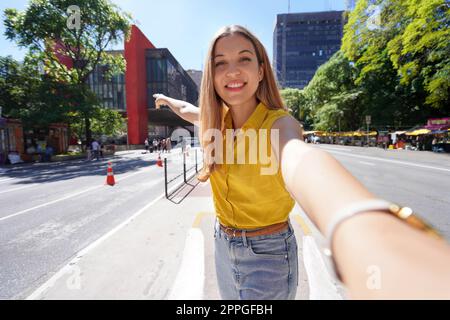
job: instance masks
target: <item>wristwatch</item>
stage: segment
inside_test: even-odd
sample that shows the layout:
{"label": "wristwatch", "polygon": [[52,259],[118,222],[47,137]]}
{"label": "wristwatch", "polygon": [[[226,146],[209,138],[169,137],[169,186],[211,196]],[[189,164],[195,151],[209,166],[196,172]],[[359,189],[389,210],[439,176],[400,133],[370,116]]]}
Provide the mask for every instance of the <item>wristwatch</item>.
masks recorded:
{"label": "wristwatch", "polygon": [[436,229],[435,229],[430,225],[414,214],[412,209],[408,207],[400,207],[399,205],[380,199],[372,199],[354,203],[338,211],[333,218],[328,229],[326,238],[328,246],[323,249],[325,255],[331,258],[337,278],[341,281],[341,278],[339,274],[333,257],[332,246],[333,237],[338,226],[343,222],[359,214],[381,211],[388,213],[405,222],[409,225],[426,233],[433,237],[441,239],[443,238]]}

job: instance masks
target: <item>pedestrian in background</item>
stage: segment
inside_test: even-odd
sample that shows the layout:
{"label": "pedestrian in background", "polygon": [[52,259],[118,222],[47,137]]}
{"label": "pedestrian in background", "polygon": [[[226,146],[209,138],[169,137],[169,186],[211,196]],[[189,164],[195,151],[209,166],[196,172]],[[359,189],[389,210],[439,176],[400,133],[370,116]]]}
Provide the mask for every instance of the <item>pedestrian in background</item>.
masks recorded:
{"label": "pedestrian in background", "polygon": [[181,137],[181,144],[180,142],[181,146],[181,152],[184,153],[185,153],[186,149],[186,141],[184,137]]}
{"label": "pedestrian in background", "polygon": [[103,144],[101,141],[99,150],[100,156],[103,160],[104,159],[104,155],[105,147],[104,142]]}
{"label": "pedestrian in background", "polygon": [[172,146],[172,142],[169,136],[166,140],[166,146],[169,154],[171,152]]}
{"label": "pedestrian in background", "polygon": [[145,150],[145,152],[146,154],[149,150],[149,142],[147,137],[144,142],[146,152]]}
{"label": "pedestrian in background", "polygon": [[159,137],[157,140],[157,149],[159,153],[161,150],[161,140]]}
{"label": "pedestrian in background", "polygon": [[47,142],[47,144],[44,155],[43,162],[49,162],[51,161],[51,157],[53,156],[54,151],[53,147],[49,144]]}
{"label": "pedestrian in background", "polygon": [[98,162],[99,158],[100,145],[97,140],[94,139],[92,143],[92,150],[93,154],[92,157],[96,159]]}

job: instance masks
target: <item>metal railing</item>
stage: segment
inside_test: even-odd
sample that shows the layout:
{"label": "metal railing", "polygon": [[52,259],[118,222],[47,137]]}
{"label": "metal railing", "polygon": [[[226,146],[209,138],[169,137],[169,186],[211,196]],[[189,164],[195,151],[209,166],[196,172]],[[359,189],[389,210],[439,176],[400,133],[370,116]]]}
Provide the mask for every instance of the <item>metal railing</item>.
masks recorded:
{"label": "metal railing", "polygon": [[189,168],[186,167],[186,152],[182,152],[183,158],[183,172],[173,177],[172,179],[168,180],[168,175],[167,158],[164,158],[164,166],[165,188],[165,194],[166,198],[168,198],[175,192],[180,188],[181,188],[183,184],[179,184],[181,185],[179,187],[174,189],[169,195],[168,190],[168,185],[176,180],[180,177],[183,176],[183,183],[187,183],[188,178],[187,177],[187,173],[192,170],[195,169],[195,173],[198,173],[198,167],[199,163],[198,162],[197,149],[195,149],[195,164]]}

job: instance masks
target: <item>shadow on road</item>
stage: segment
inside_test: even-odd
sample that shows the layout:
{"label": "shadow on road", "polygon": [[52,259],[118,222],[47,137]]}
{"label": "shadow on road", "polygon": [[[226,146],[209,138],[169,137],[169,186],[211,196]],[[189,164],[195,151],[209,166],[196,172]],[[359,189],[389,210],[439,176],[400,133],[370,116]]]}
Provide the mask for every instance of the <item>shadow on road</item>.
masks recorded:
{"label": "shadow on road", "polygon": [[85,176],[94,176],[92,175],[106,176],[107,170],[107,163],[113,160],[113,168],[114,174],[119,174],[127,172],[131,172],[146,167],[156,165],[156,160],[132,159],[116,156],[112,157],[106,157],[100,160],[88,161],[84,159],[72,160],[63,162],[43,163],[36,163],[26,164],[12,168],[7,171],[2,173],[1,178],[17,178],[21,181],[15,181],[13,185],[24,185],[34,183],[44,183],[68,180]]}

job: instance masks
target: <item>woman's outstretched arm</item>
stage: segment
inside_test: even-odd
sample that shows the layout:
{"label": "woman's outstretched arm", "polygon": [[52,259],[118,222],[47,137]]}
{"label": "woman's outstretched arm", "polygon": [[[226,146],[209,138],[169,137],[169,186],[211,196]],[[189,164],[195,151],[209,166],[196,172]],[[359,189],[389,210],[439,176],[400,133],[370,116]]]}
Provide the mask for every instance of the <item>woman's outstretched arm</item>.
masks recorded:
{"label": "woman's outstretched arm", "polygon": [[166,105],[179,116],[183,119],[195,125],[198,125],[200,110],[199,108],[185,101],[181,100],[174,99],[166,96],[162,94],[154,94],[156,109],[159,109],[161,105]]}
{"label": "woman's outstretched arm", "polygon": [[[343,222],[336,230],[333,240],[333,251],[337,267],[348,290],[351,298],[407,299],[436,298],[450,299],[450,247],[447,242],[432,237],[410,226],[385,212],[374,212],[358,215]],[[327,231],[334,214],[348,205],[358,201],[376,198],[334,158],[322,150],[309,146],[303,142],[300,125],[294,118],[289,116],[276,120],[271,129],[279,129],[279,142],[271,141],[276,157],[279,161],[286,187],[323,234]],[[370,279],[375,273],[379,278],[380,287],[373,288],[370,284]]]}

